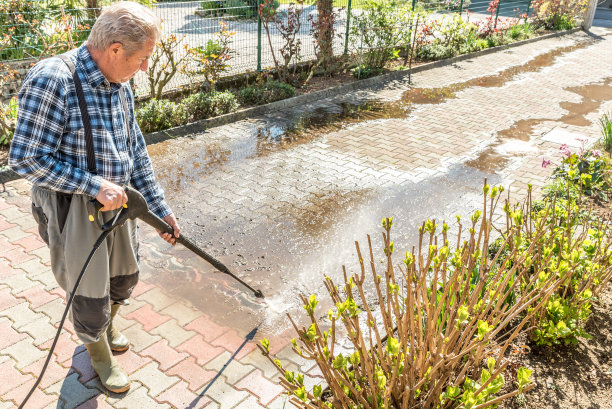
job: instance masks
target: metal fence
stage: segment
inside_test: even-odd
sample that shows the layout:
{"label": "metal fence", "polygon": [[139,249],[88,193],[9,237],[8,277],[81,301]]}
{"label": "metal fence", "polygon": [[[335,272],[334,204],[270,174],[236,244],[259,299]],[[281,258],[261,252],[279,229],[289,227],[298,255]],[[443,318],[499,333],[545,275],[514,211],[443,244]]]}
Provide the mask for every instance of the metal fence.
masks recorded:
{"label": "metal fence", "polygon": [[[182,1],[168,0],[158,2],[151,7],[163,21],[163,36],[173,34],[189,47],[204,46],[220,29],[220,22],[227,23],[228,29],[234,32],[231,44],[234,53],[229,63],[230,68],[223,75],[229,75],[265,69],[274,66],[271,49],[278,55],[284,39],[276,26],[271,25],[269,38],[261,23],[257,10],[259,0],[216,0]],[[34,61],[42,56],[56,54],[70,48],[73,44],[77,46],[85,41],[99,9],[77,7],[69,1],[63,0],[64,7],[57,6],[56,0],[0,0],[0,40],[5,42],[0,47],[0,62]],[[489,10],[490,0],[407,0],[405,4],[413,9],[421,8],[435,11],[434,17],[447,15],[451,13],[461,13],[462,17],[474,20],[494,17],[496,23],[498,19],[518,16],[529,12],[530,0],[501,0],[493,16]],[[335,22],[334,53],[339,54],[353,51],[349,37],[351,18],[361,14],[364,0],[334,0],[333,4],[337,17]],[[315,43],[312,34],[312,19],[317,18],[317,7],[313,0],[309,3],[305,3],[299,20],[300,28],[297,37],[301,41],[300,61],[315,60]],[[165,89],[178,88],[193,81],[188,75],[176,75]],[[149,92],[145,73],[139,73],[134,80],[140,95],[145,95]],[[279,16],[286,21],[290,0],[275,0]],[[71,26],[72,42],[68,40],[64,30],[66,23]]]}

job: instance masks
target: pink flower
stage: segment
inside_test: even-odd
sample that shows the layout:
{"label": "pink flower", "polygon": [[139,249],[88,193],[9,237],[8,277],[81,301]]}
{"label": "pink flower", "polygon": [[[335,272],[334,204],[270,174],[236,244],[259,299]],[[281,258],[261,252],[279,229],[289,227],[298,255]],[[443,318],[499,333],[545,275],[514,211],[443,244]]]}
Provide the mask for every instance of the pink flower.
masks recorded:
{"label": "pink flower", "polygon": [[593,150],[592,153],[593,157],[596,158],[602,157],[601,156],[601,152],[598,150]]}
{"label": "pink flower", "polygon": [[543,158],[541,167],[545,168],[552,164],[552,161],[550,160],[546,160],[548,159]]}

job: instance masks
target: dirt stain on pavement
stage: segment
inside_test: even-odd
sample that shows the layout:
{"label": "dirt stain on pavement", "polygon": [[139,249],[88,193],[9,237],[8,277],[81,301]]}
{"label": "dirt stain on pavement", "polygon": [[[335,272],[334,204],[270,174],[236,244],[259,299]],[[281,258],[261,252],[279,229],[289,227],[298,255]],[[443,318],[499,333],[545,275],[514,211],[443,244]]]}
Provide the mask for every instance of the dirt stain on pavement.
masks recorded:
{"label": "dirt stain on pavement", "polygon": [[454,83],[445,87],[435,88],[413,88],[404,92],[401,99],[405,104],[439,104],[456,97],[459,92],[472,87],[501,87],[519,75],[531,72],[536,72],[543,68],[548,67],[553,65],[556,58],[568,53],[584,48],[591,44],[596,40],[588,40],[579,42],[571,46],[561,47],[542,54],[538,55],[524,64],[510,67],[494,75],[479,77],[460,83]]}

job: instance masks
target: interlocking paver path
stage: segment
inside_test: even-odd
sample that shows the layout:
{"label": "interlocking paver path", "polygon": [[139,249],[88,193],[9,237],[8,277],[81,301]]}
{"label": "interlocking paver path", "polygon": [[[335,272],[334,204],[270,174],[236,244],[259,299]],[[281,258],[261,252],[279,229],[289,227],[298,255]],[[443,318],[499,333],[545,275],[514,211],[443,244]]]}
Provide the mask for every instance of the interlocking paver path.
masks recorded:
{"label": "interlocking paver path", "polygon": [[[160,179],[187,235],[230,266],[232,270],[268,296],[269,308],[257,303],[227,276],[216,273],[186,250],[167,246],[148,225],[141,228],[142,280],[135,289],[132,304],[122,309],[117,324],[133,342],[133,348],[117,357],[134,382],[131,390],[123,395],[106,396],[70,323],[66,325],[46,375],[27,408],[282,408],[285,402],[274,368],[255,348],[255,340],[270,337],[273,351],[289,367],[315,372],[311,363],[293,356],[287,341],[292,335],[282,311],[299,312],[298,293],[322,292],[323,273],[340,280],[342,263],[353,269],[355,260],[353,242],[371,232],[376,252],[380,252],[378,227],[383,216],[394,216],[395,246],[402,251],[415,244],[415,229],[425,217],[452,220],[455,214],[469,215],[478,206],[482,180],[508,186],[516,199],[524,197],[528,182],[541,187],[552,169],[541,167],[542,156],[557,159],[560,142],[576,144],[576,135],[595,140],[599,132],[596,122],[602,112],[612,110],[612,36],[603,30],[598,36],[579,33],[533,43],[413,75],[413,87],[401,81],[213,129],[194,136],[149,146]],[[27,393],[41,367],[63,310],[64,292],[58,288],[49,267],[48,251],[38,236],[30,212],[29,183],[19,180],[7,184],[0,196],[0,409],[15,407]]]}

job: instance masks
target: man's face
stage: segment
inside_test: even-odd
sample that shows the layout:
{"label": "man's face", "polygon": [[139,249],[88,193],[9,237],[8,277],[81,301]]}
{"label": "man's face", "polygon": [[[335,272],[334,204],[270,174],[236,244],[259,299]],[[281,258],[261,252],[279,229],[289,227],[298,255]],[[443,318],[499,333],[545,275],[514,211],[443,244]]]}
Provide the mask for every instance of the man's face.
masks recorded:
{"label": "man's face", "polygon": [[148,68],[149,60],[152,54],[156,44],[154,40],[151,40],[144,44],[142,48],[130,54],[128,54],[122,44],[118,43],[113,44],[110,49],[112,63],[109,72],[107,76],[109,81],[115,83],[123,83],[133,78],[138,71],[146,71]]}

